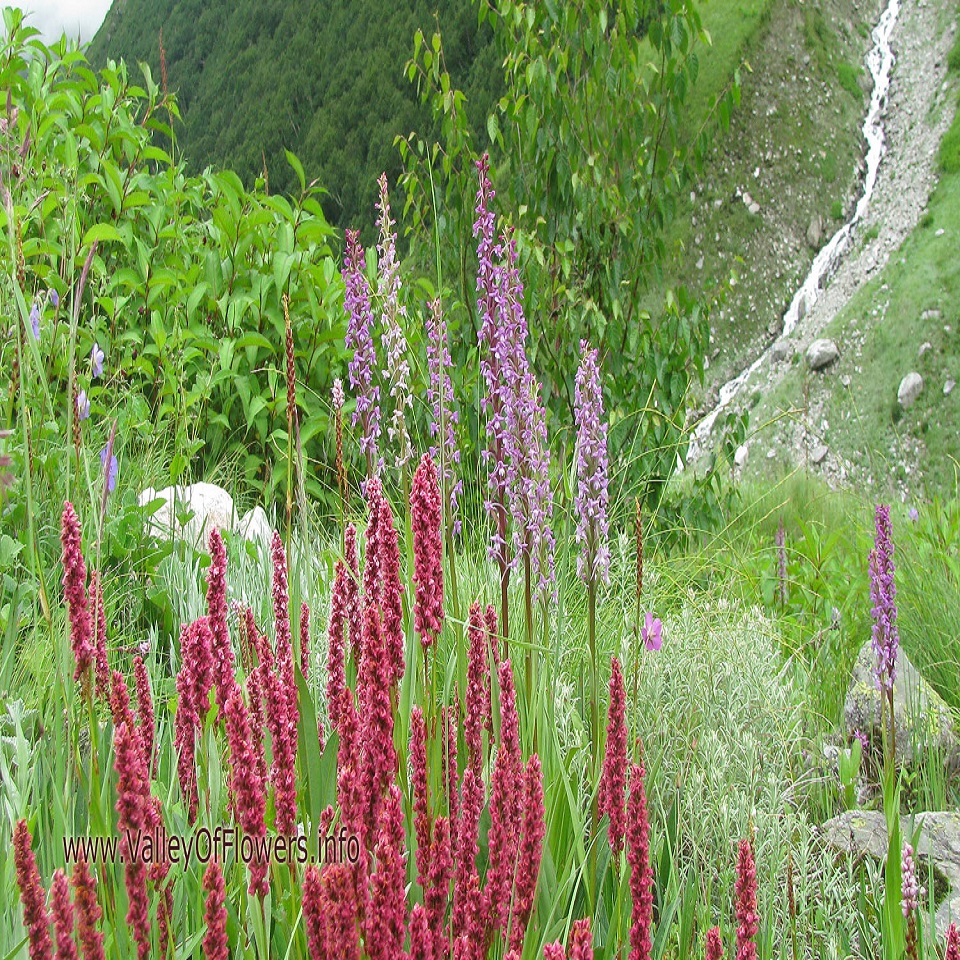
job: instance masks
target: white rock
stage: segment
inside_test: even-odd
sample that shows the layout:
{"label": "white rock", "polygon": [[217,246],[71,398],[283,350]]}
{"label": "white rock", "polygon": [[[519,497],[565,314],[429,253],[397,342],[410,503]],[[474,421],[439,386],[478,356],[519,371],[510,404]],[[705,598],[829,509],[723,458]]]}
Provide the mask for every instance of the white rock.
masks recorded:
{"label": "white rock", "polygon": [[829,448],[823,444],[819,444],[814,449],[811,455],[812,462],[816,465],[821,464],[826,458],[829,452]]}
{"label": "white rock", "polygon": [[738,468],[742,468],[748,460],[749,448],[747,444],[741,444],[735,452],[734,459],[735,464]]}
{"label": "white rock", "polygon": [[916,372],[909,372],[902,380],[899,386],[897,396],[901,407],[906,410],[912,407],[922,392],[924,384],[921,375]]}
{"label": "white rock", "polygon": [[[147,487],[138,497],[139,505],[144,506],[155,500],[163,501],[150,518],[150,533],[159,538],[175,537],[205,552],[213,529],[235,531],[250,541],[259,541],[268,549],[273,534],[264,509],[258,506],[249,511],[239,520],[233,500],[228,492],[215,484],[201,482],[183,487],[170,486],[159,491]],[[186,513],[193,514],[184,524],[179,518]]]}
{"label": "white rock", "polygon": [[839,356],[839,350],[836,344],[832,339],[820,338],[810,344],[806,352],[806,361],[811,370],[820,370],[835,362]]}
{"label": "white rock", "polygon": [[925,354],[929,351],[933,349],[931,342],[927,341],[922,343],[918,350],[918,359],[922,359]]}
{"label": "white rock", "polygon": [[946,397],[952,392],[956,384],[956,382],[952,379],[948,379],[945,383],[943,389],[943,393]]}

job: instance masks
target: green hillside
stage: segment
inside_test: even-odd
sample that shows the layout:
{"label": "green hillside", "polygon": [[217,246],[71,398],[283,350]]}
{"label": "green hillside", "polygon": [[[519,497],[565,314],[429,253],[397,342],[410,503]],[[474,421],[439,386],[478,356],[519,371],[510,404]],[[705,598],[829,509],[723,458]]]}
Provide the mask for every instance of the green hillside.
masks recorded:
{"label": "green hillside", "polygon": [[183,121],[177,128],[178,147],[194,171],[209,165],[234,169],[249,188],[266,167],[271,193],[292,190],[296,179],[283,154],[289,148],[302,160],[308,181],[317,178],[329,193],[322,205],[332,224],[367,223],[375,201],[376,177],[385,170],[393,183],[401,171],[394,136],[429,126],[429,115],[420,106],[416,89],[402,74],[418,27],[428,34],[441,25],[448,71],[465,93],[471,125],[478,130],[498,93],[500,73],[489,27],[479,28],[476,9],[468,0],[407,0],[393,5],[337,0],[322,4],[301,0],[284,3],[255,0],[116,0],[87,52],[93,65],[102,66],[109,59],[148,63],[155,78],[161,79],[160,44],[162,35],[169,88],[176,91]]}

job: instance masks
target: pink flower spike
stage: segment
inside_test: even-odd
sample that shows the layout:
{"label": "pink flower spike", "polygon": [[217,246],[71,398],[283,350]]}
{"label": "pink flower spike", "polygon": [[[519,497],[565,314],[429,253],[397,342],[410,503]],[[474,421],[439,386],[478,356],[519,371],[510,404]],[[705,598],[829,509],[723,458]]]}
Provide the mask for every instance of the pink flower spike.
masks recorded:
{"label": "pink flower spike", "polygon": [[387,669],[390,686],[396,686],[402,678],[404,670],[404,637],[402,604],[404,589],[400,574],[400,561],[398,537],[391,508],[387,499],[380,499],[378,531],[379,563],[382,582],[381,604],[385,660],[383,666]]}
{"label": "pink flower spike", "polygon": [[235,682],[234,673],[234,657],[227,624],[226,577],[227,564],[226,553],[219,529],[213,528],[209,537],[210,566],[207,573],[207,617],[212,639],[213,680],[216,687],[217,704],[222,715],[226,701]]}
{"label": "pink flower spike", "polygon": [[365,944],[370,960],[395,960],[403,955],[404,924],[406,913],[405,890],[405,857],[403,852],[405,841],[400,791],[393,783],[381,808],[376,845],[376,869],[370,880],[370,900],[365,916]]}
{"label": "pink flower spike", "polygon": [[556,942],[544,944],[543,955],[543,960],[566,960],[566,956],[562,944],[558,941],[554,941]]}
{"label": "pink flower spike", "polygon": [[747,838],[740,840],[735,885],[736,896],[735,913],[738,925],[736,935],[736,960],[756,960],[757,954],[756,945],[753,939],[759,931],[759,915],[757,911],[757,885],[756,870],[751,842]]}
{"label": "pink flower spike", "polygon": [[598,810],[601,815],[605,813],[609,816],[608,836],[612,851],[617,862],[623,849],[626,824],[627,733],[625,707],[625,688],[619,660],[614,656],[609,687],[610,693],[606,744],[600,785]]}
{"label": "pink flower spike", "polygon": [[662,624],[660,619],[654,617],[652,613],[648,611],[646,614],[645,623],[641,630],[641,636],[645,643],[648,650],[653,651],[660,651],[662,643]]}
{"label": "pink flower spike", "polygon": [[[511,946],[520,953],[527,924],[532,912],[540,866],[545,828],[545,816],[541,764],[537,754],[533,754],[528,761],[525,772],[522,838],[514,883],[513,912],[511,935]],[[592,952],[587,960],[592,960]]]}
{"label": "pink flower spike", "polygon": [[409,758],[410,776],[413,793],[414,825],[417,847],[416,859],[417,863],[417,879],[422,889],[426,889],[429,870],[432,828],[427,791],[426,731],[422,709],[417,704],[412,710],[410,719],[411,735]]}
{"label": "pink flower spike", "polygon": [[633,904],[630,937],[631,960],[650,960],[652,952],[653,889],[653,876],[650,864],[650,840],[648,814],[644,784],[644,767],[633,763],[630,779],[630,794],[627,813],[628,831],[628,859],[631,869],[630,884]]}
{"label": "pink flower spike", "polygon": [[204,875],[202,886],[207,893],[204,919],[208,930],[203,940],[203,949],[206,960],[229,960],[229,944],[227,934],[227,915],[225,907],[225,888],[223,875],[220,866],[212,859]]}
{"label": "pink flower spike", "polygon": [[571,929],[568,945],[569,951],[569,960],[593,960],[593,943],[590,917],[585,917],[574,922]]}
{"label": "pink flower spike", "polygon": [[155,733],[155,718],[148,674],[142,657],[137,655],[134,660],[135,689],[137,702],[139,722],[138,729],[142,743],[145,761],[149,779],[152,775],[153,763],[153,753]]}
{"label": "pink flower spike", "polygon": [[442,627],[444,615],[443,599],[442,535],[441,528],[442,514],[441,497],[436,469],[430,456],[425,453],[415,471],[410,499],[414,554],[415,581],[414,623],[424,648],[429,647],[437,638]]}
{"label": "pink flower spike", "polygon": [[339,730],[339,708],[346,685],[345,676],[345,649],[344,632],[347,610],[347,585],[350,575],[342,562],[337,560],[331,599],[331,606],[328,630],[327,699],[328,714],[333,728]]}
{"label": "pink flower spike", "polygon": [[105,960],[103,945],[103,935],[97,928],[103,913],[97,899],[97,882],[85,859],[81,858],[74,865],[72,882],[75,892],[75,898],[77,937],[84,960]]}
{"label": "pink flower spike", "polygon": [[326,926],[322,896],[321,876],[317,867],[311,864],[307,866],[304,873],[302,907],[309,951],[311,960],[327,960],[326,935]]}
{"label": "pink flower spike", "polygon": [[946,944],[944,960],[960,960],[960,929],[955,923],[951,923],[947,931],[946,940]]}
{"label": "pink flower spike", "polygon": [[421,904],[416,904],[411,913],[409,925],[410,935],[410,949],[409,960],[434,960],[434,945],[425,910]]}
{"label": "pink flower spike", "polygon": [[306,681],[309,675],[310,655],[309,627],[310,623],[310,617],[309,608],[306,602],[301,603],[300,620],[300,660],[301,672]]}
{"label": "pink flower spike", "polygon": [[45,893],[32,849],[30,833],[25,819],[21,819],[16,824],[13,835],[14,861],[16,878],[23,907],[23,924],[28,934],[30,960],[52,960],[53,948],[49,930],[50,920],[45,903]]}
{"label": "pink flower spike", "polygon": [[72,504],[68,500],[64,505],[61,526],[62,560],[64,571],[62,583],[69,612],[71,643],[76,663],[74,677],[75,681],[87,674],[94,660],[94,650],[91,641],[93,629],[87,602],[86,581],[86,569],[82,552],[80,523]]}
{"label": "pink flower spike", "polygon": [[705,943],[705,960],[721,960],[724,951],[719,928],[715,926],[708,930]]}

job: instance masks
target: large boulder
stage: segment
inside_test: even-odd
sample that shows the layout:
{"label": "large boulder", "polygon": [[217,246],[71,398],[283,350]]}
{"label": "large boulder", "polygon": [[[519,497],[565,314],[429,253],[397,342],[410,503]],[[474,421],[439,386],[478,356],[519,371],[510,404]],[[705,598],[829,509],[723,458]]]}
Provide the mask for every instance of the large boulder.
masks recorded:
{"label": "large boulder", "polygon": [[[950,769],[960,769],[960,749],[949,707],[913,666],[901,646],[896,656],[894,690],[894,719],[897,761],[909,767],[922,753],[933,750]],[[862,731],[879,750],[884,740],[881,724],[881,698],[874,671],[876,660],[872,642],[868,640],[859,652],[847,693],[844,710],[846,731],[851,738],[855,731]]]}
{"label": "large boulder", "polygon": [[836,361],[839,357],[839,349],[834,341],[828,338],[820,338],[812,342],[806,350],[806,360],[810,369],[815,371],[823,369]]}
{"label": "large boulder", "polygon": [[[900,828],[901,843],[908,841],[915,828],[919,831],[915,857],[921,882],[924,886],[928,863],[949,884],[950,890],[939,905],[935,917],[938,936],[945,937],[950,922],[960,922],[960,813],[954,811],[918,813],[913,817],[901,817]],[[832,819],[820,828],[826,842],[837,851],[860,858],[868,856],[880,862],[885,861],[889,845],[886,822],[883,812],[854,809]]]}
{"label": "large boulder", "polygon": [[[138,498],[140,505],[145,506],[156,500],[163,501],[150,518],[150,532],[159,538],[176,538],[184,541],[199,550],[206,551],[210,534],[214,528],[237,532],[249,541],[260,541],[268,547],[272,533],[266,514],[261,507],[255,507],[242,518],[238,518],[233,499],[227,491],[215,484],[201,482],[182,487],[173,486],[157,491],[152,488],[145,489]],[[185,522],[181,522],[184,514],[193,514]]]}

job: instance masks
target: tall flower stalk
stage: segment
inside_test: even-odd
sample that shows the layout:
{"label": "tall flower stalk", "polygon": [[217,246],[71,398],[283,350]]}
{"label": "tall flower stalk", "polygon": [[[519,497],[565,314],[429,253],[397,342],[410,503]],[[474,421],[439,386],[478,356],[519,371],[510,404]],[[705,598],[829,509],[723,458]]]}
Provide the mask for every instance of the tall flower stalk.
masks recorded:
{"label": "tall flower stalk", "polygon": [[353,427],[361,426],[360,451],[367,459],[367,478],[380,475],[378,444],[380,429],[379,385],[375,382],[376,352],[373,336],[373,320],[370,302],[369,284],[364,273],[364,256],[357,231],[346,230],[346,250],[343,275],[346,287],[344,306],[348,316],[345,346],[354,352],[348,366],[349,382],[356,395],[356,405],[353,416]]}
{"label": "tall flower stalk", "polygon": [[595,759],[600,755],[599,683],[596,650],[596,598],[598,581],[609,582],[609,560],[607,508],[608,500],[607,478],[608,468],[606,425],[603,420],[603,405],[597,349],[590,348],[586,339],[580,343],[582,359],[576,378],[574,407],[577,426],[577,492],[575,498],[575,511],[579,519],[575,536],[581,550],[577,560],[577,574],[587,587],[588,613],[588,644],[591,660],[591,701],[592,733]]}
{"label": "tall flower stalk", "polygon": [[876,656],[876,676],[881,695],[882,713],[886,714],[884,728],[887,734],[888,757],[891,764],[895,764],[895,735],[893,691],[899,642],[897,623],[896,591],[894,575],[894,551],[889,506],[878,504],[875,513],[875,545],[869,556],[870,593],[873,619],[872,638],[873,649]]}
{"label": "tall flower stalk", "polygon": [[385,354],[386,370],[393,407],[387,429],[389,439],[396,445],[397,453],[395,464],[401,475],[402,486],[406,489],[408,465],[412,456],[412,449],[406,423],[406,409],[412,407],[409,363],[407,359],[407,342],[403,327],[406,317],[406,306],[400,303],[401,285],[399,263],[396,256],[396,237],[393,229],[395,224],[391,218],[386,173],[378,179],[379,194],[377,223],[379,230],[378,255],[379,291],[381,306],[382,345]]}

